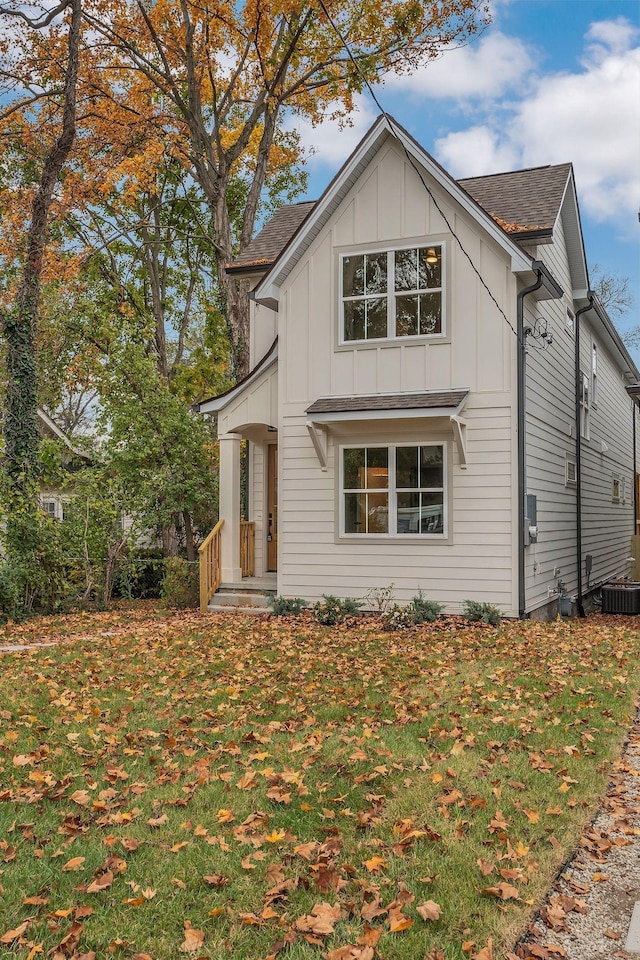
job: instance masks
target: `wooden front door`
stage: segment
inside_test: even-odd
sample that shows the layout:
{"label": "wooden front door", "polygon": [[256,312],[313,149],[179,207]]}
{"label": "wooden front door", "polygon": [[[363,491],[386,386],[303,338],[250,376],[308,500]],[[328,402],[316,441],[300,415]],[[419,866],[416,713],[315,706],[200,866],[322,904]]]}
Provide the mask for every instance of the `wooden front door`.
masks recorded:
{"label": "wooden front door", "polygon": [[277,497],[278,491],[277,474],[278,452],[277,444],[269,444],[267,462],[267,571],[277,571]]}

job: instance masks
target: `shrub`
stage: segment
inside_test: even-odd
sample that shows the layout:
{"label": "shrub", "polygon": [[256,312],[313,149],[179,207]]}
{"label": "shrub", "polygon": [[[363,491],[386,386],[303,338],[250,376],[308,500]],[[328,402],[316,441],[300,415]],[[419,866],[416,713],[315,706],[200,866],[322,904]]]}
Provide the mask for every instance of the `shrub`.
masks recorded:
{"label": "shrub", "polygon": [[444,605],[433,600],[425,598],[421,589],[412,599],[410,606],[413,616],[413,621],[417,624],[426,623],[433,623],[443,610]]}
{"label": "shrub", "polygon": [[313,608],[315,618],[318,623],[331,626],[343,622],[346,617],[358,615],[361,607],[361,602],[352,598],[347,598],[344,600],[332,595],[323,595],[323,601],[318,601]]}
{"label": "shrub", "polygon": [[185,558],[179,557],[170,557],[165,560],[165,575],[162,583],[161,596],[167,607],[181,608],[194,607],[198,605],[198,577],[197,570],[192,570],[191,566]]}
{"label": "shrub", "polygon": [[431,624],[436,620],[443,608],[443,604],[426,599],[420,589],[418,594],[412,598],[411,602],[403,607],[395,604],[388,609],[384,617],[384,624],[386,629],[406,629],[426,622]]}
{"label": "shrub", "polygon": [[495,626],[499,625],[503,617],[502,612],[495,606],[486,602],[480,602],[469,600],[465,600],[463,606],[463,612],[467,619],[474,622],[481,621],[487,624]]}
{"label": "shrub", "polygon": [[395,609],[398,605],[392,604],[394,588],[395,585],[393,581],[388,587],[382,587],[370,589],[365,595],[362,602],[376,614],[383,615]]}
{"label": "shrub", "polygon": [[273,615],[277,617],[283,617],[298,616],[308,605],[304,599],[296,597],[290,598],[279,596],[275,596],[272,594],[266,593],[267,601]]}
{"label": "shrub", "polygon": [[396,630],[409,629],[415,625],[414,613],[410,605],[403,607],[395,604],[388,609],[384,615],[384,623],[385,629],[392,630]]}
{"label": "shrub", "polygon": [[130,599],[140,599],[159,598],[161,594],[163,581],[165,573],[165,561],[161,548],[138,548],[134,550],[130,549],[128,553],[122,560],[116,574],[113,593],[115,597]]}

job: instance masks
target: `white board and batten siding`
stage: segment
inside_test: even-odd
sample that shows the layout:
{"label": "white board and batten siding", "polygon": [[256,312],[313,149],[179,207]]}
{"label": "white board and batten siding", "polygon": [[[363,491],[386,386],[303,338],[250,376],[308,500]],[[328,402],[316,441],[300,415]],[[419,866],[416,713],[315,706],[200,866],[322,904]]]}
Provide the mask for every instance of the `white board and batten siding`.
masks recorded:
{"label": "white board and batten siding", "polygon": [[[389,140],[355,184],[281,287],[279,310],[279,532],[278,591],[283,595],[317,599],[323,594],[361,597],[369,590],[395,584],[395,597],[406,602],[420,589],[455,613],[466,598],[492,602],[511,615],[517,613],[515,415],[515,337],[491,302],[400,149]],[[419,538],[350,540],[339,536],[338,464],[340,443],[381,444],[400,441],[409,444],[439,440],[446,444],[450,463],[449,542]],[[445,255],[446,336],[441,339],[403,339],[341,345],[339,341],[339,255],[410,245],[443,244]],[[307,430],[305,410],[320,397],[394,393],[466,387],[471,392],[462,415],[467,422],[467,467],[462,469],[448,419],[381,421],[329,429],[327,471],[322,470]],[[515,316],[515,283],[506,254],[441,189],[431,185],[447,216],[508,316]]]}

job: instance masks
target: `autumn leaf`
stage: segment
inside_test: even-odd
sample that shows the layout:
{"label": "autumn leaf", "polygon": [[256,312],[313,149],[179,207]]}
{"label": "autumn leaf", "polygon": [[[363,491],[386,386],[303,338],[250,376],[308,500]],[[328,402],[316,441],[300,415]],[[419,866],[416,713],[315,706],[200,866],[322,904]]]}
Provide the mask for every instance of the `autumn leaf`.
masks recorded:
{"label": "autumn leaf", "polygon": [[189,920],[184,921],[184,940],[179,947],[180,951],[190,953],[196,953],[200,948],[204,942],[204,933],[200,930],[193,928]]}
{"label": "autumn leaf", "polygon": [[309,932],[323,936],[333,934],[336,923],[340,920],[342,911],[339,904],[333,906],[325,902],[320,902],[313,907],[311,914],[302,916],[295,921],[295,928],[300,932],[305,933]]}
{"label": "autumn leaf", "polygon": [[207,884],[216,888],[221,888],[229,883],[229,879],[221,875],[217,874],[212,874],[203,876],[203,879]]}
{"label": "autumn leaf", "polygon": [[441,908],[438,904],[431,900],[429,900],[415,908],[424,921],[436,921],[439,919],[441,912]]}
{"label": "autumn leaf", "polygon": [[492,938],[489,938],[486,946],[481,949],[478,953],[473,954],[472,960],[494,960],[493,945]]}
{"label": "autumn leaf", "polygon": [[401,932],[410,928],[413,924],[413,919],[408,917],[402,913],[402,909],[401,905],[396,907],[390,907],[388,913],[388,920],[390,932]]}
{"label": "autumn leaf", "polygon": [[111,871],[107,871],[95,878],[87,888],[86,892],[91,894],[95,893],[99,893],[109,888],[112,884],[114,879],[114,875]]}
{"label": "autumn leaf", "polygon": [[368,860],[364,861],[364,864],[367,870],[372,873],[377,873],[387,866],[387,862],[380,856],[375,855]]}
{"label": "autumn leaf", "polygon": [[22,937],[30,925],[31,920],[24,920],[17,928],[6,931],[0,938],[0,943],[7,945]]}
{"label": "autumn leaf", "polygon": [[80,870],[85,862],[85,857],[78,856],[69,860],[61,868],[63,872],[68,872]]}
{"label": "autumn leaf", "polygon": [[505,882],[502,882],[492,887],[484,888],[482,892],[489,895],[497,897],[502,900],[515,899],[520,899],[519,892],[516,887]]}
{"label": "autumn leaf", "polygon": [[168,814],[163,814],[156,818],[148,818],[147,823],[150,827],[157,828],[162,826],[169,822]]}

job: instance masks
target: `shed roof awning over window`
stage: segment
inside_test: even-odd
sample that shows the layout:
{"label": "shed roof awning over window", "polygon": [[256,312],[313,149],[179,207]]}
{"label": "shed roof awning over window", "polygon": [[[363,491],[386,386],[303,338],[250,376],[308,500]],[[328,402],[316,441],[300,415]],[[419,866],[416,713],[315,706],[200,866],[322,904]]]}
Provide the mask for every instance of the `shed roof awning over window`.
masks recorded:
{"label": "shed roof awning over window", "polygon": [[383,394],[319,398],[306,410],[307,416],[317,422],[328,422],[339,419],[377,419],[383,413],[382,419],[389,419],[395,416],[429,417],[448,416],[461,410],[469,392],[466,388],[440,391],[425,391],[413,393]]}
{"label": "shed roof awning over window", "polygon": [[333,425],[368,421],[373,422],[413,419],[427,419],[446,418],[452,427],[459,453],[461,465],[466,465],[466,424],[459,416],[466,402],[469,393],[469,389],[450,389],[452,390],[426,391],[411,393],[383,394],[320,398],[307,408],[307,427],[322,469],[327,468],[327,431]]}

